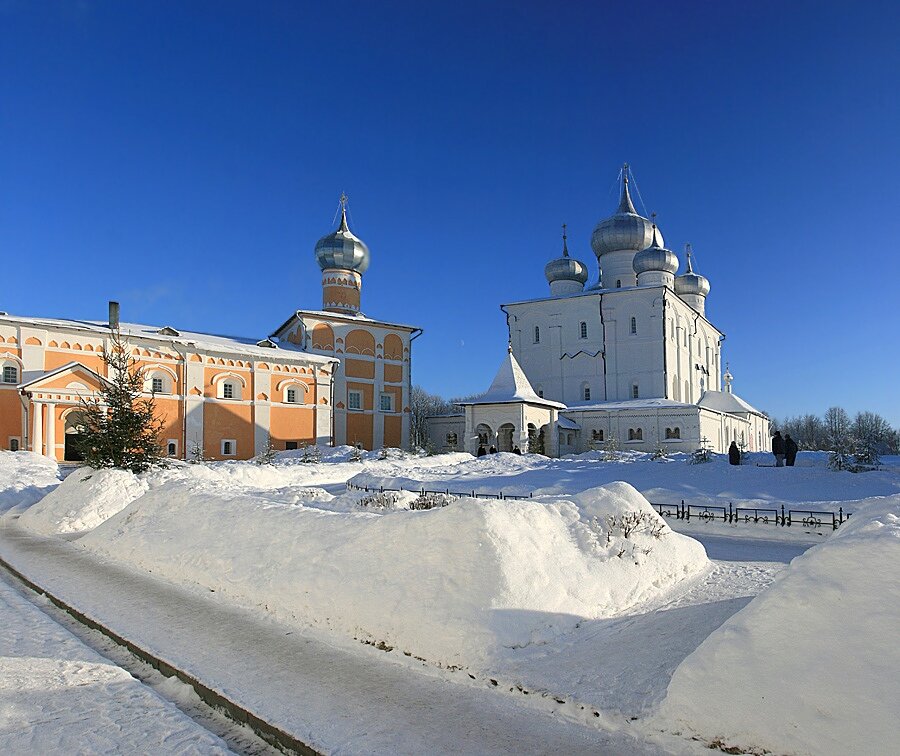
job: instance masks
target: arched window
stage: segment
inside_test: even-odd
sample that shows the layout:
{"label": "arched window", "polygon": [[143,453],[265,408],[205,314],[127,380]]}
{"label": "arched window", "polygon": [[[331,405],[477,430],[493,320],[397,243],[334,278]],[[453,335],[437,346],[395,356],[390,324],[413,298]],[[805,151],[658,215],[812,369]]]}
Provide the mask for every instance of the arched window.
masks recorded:
{"label": "arched window", "polygon": [[221,374],[212,380],[216,388],[216,395],[218,399],[239,400],[242,398],[242,392],[244,384],[243,379],[234,374]]}
{"label": "arched window", "polygon": [[676,427],[670,428],[668,426],[665,430],[665,439],[680,439],[680,427]]}
{"label": "arched window", "polygon": [[580,338],[585,340],[588,336],[588,328],[586,322],[580,322]]}
{"label": "arched window", "polygon": [[294,380],[285,380],[277,386],[277,390],[281,392],[282,402],[290,404],[304,404],[306,401],[306,393],[308,389],[307,385],[301,382]]}
{"label": "arched window", "polygon": [[589,401],[591,398],[591,390],[589,385],[585,384],[582,387],[582,397],[584,401]]}
{"label": "arched window", "polygon": [[144,372],[144,391],[159,394],[174,394],[175,376],[166,369],[158,366],[146,368]]}
{"label": "arched window", "polygon": [[601,429],[592,430],[592,442],[600,442],[604,441],[604,431]]}
{"label": "arched window", "polygon": [[616,283],[616,287],[617,289],[621,288],[621,280],[617,280]]}
{"label": "arched window", "polygon": [[642,428],[630,428],[628,431],[628,441],[638,441],[642,440]]}
{"label": "arched window", "polygon": [[639,388],[638,384],[633,384],[632,387],[632,398],[634,399],[638,399],[639,397]]}
{"label": "arched window", "polygon": [[535,326],[534,329],[534,342],[535,344],[540,343],[540,330],[539,326]]}
{"label": "arched window", "polygon": [[631,334],[636,334],[637,332],[636,318],[635,317],[631,317],[630,322],[630,330]]}
{"label": "arched window", "polygon": [[2,382],[5,384],[16,384],[19,382],[18,377],[19,373],[18,366],[14,363],[8,361],[3,363],[2,370]]}

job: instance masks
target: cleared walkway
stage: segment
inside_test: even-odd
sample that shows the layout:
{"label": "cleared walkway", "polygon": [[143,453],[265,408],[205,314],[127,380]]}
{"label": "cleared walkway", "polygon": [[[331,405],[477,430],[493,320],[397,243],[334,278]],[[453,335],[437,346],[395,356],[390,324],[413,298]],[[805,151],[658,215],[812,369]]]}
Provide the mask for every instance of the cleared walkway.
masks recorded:
{"label": "cleared walkway", "polygon": [[566,721],[552,714],[529,708],[498,692],[455,683],[416,672],[403,665],[332,646],[288,628],[98,558],[70,543],[34,535],[10,524],[0,526],[0,556],[26,576],[88,616],[153,653],[266,720],[322,752],[340,754],[514,753],[518,754],[597,753],[621,756],[689,751],[690,744],[666,740],[665,747],[618,732],[603,731]]}

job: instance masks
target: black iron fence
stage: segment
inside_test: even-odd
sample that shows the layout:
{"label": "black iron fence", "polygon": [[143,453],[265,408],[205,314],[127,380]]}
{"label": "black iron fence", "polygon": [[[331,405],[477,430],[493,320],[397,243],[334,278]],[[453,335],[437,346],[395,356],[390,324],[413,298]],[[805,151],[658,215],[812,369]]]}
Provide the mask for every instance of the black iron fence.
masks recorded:
{"label": "black iron fence", "polygon": [[[735,506],[730,501],[727,506],[686,504],[683,499],[679,504],[650,503],[661,516],[687,521],[712,522],[722,522],[728,524],[770,524],[783,527],[797,526],[817,528],[831,526],[834,531],[851,516],[852,512],[844,512],[841,506],[837,512],[787,509],[783,506],[772,508]],[[347,482],[347,489],[370,493],[397,492],[403,491],[423,495],[446,495],[462,497],[503,500],[525,500],[533,498],[533,494],[523,495],[478,492],[474,490],[454,491],[449,488],[443,489],[413,488],[373,486],[362,486]]]}
{"label": "black iron fence", "polygon": [[421,495],[447,495],[461,497],[506,500],[526,500],[532,498],[533,494],[525,495],[517,495],[505,494],[501,491],[495,494],[478,492],[474,490],[466,491],[454,491],[449,489],[405,488],[396,488],[373,486],[362,486],[346,482],[347,489],[362,491],[369,493],[398,492],[404,491]]}
{"label": "black iron fence", "polygon": [[727,506],[711,505],[700,505],[686,504],[683,499],[679,504],[651,504],[661,516],[688,521],[712,522],[716,521],[731,524],[747,523],[760,524],[772,524],[776,526],[789,527],[795,525],[814,528],[831,526],[834,531],[851,516],[852,512],[844,512],[842,506],[836,511],[822,511],[786,509],[784,505],[774,508],[734,506],[730,501]]}

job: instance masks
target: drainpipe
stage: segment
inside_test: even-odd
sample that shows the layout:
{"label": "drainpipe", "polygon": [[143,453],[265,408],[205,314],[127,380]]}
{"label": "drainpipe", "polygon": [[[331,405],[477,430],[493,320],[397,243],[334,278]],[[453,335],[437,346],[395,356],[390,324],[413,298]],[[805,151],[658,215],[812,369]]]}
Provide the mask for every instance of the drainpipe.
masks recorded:
{"label": "drainpipe", "polygon": [[[423,333],[423,329],[417,328],[411,331],[409,343],[409,360],[407,372],[407,400],[411,403],[412,399],[411,395],[412,391],[412,342]],[[410,418],[407,419],[410,435],[412,430]],[[409,438],[409,443],[411,447],[413,439]]]}

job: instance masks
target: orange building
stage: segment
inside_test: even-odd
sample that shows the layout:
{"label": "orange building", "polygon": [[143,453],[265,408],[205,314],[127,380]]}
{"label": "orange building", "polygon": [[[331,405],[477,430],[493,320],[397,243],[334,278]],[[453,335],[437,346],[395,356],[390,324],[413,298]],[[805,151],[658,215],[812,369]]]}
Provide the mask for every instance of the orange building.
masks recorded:
{"label": "orange building", "polygon": [[[316,244],[316,258],[323,274],[323,310],[297,310],[267,338],[258,341],[134,324],[120,323],[120,332],[144,374],[147,397],[153,394],[165,427],[161,439],[169,456],[186,459],[248,459],[262,452],[270,444],[278,450],[298,448],[308,444],[357,444],[369,450],[384,447],[409,447],[411,342],[422,332],[419,328],[375,320],[360,313],[361,278],[369,263],[369,248],[349,230],[346,217],[346,197],[342,196],[340,226]],[[101,355],[118,323],[118,305],[111,302],[109,322],[14,317],[0,312],[0,448],[32,450],[60,460],[72,460],[77,455],[72,440],[77,433],[76,411],[84,397],[95,396],[107,371]]]}
{"label": "orange building", "polygon": [[[247,459],[263,451],[270,442],[275,449],[297,448],[310,443],[329,444],[332,440],[332,381],[337,359],[306,353],[291,344],[279,345],[269,339],[253,341],[126,323],[119,325],[122,338],[143,372],[146,396],[153,395],[164,427],[160,440],[169,456],[178,458]],[[101,352],[110,346],[113,326],[117,323],[118,306],[111,302],[109,323],[0,316],[0,449],[27,449],[62,461],[79,459],[72,441],[78,432],[77,411],[83,398],[95,396],[107,374]]]}

